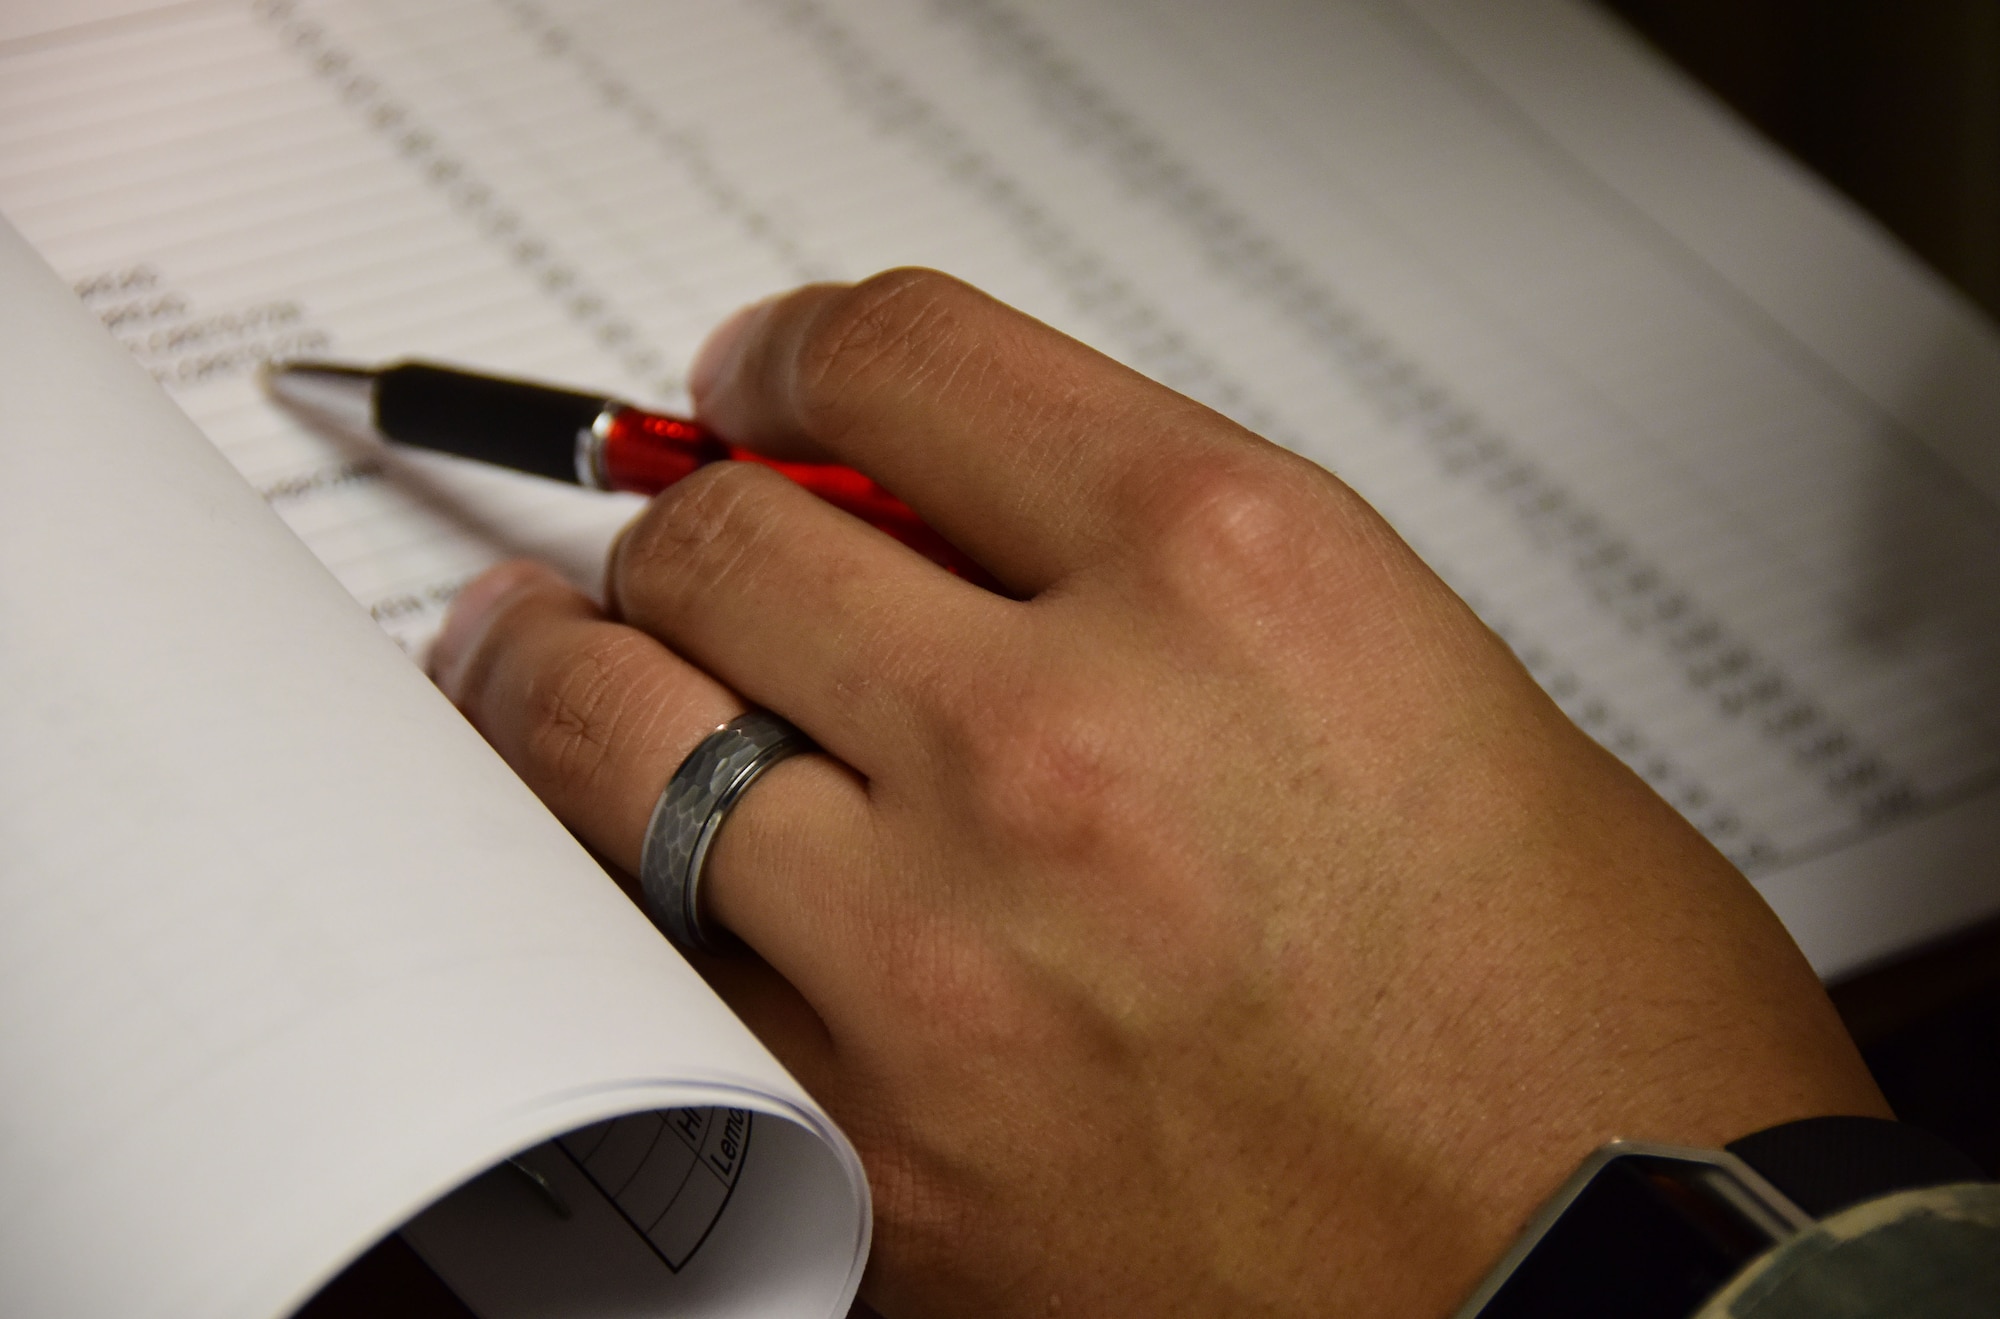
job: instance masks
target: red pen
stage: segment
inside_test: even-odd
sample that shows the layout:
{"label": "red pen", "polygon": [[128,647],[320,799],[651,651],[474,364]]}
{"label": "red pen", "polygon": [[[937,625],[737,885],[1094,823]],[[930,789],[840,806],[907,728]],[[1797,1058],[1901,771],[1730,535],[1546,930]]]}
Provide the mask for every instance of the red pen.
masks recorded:
{"label": "red pen", "polygon": [[836,464],[778,461],[725,442],[695,421],[648,411],[616,399],[410,361],[372,368],[318,361],[296,361],[270,367],[264,383],[276,399],[309,414],[328,415],[392,441],[490,463],[589,488],[653,495],[713,461],[743,461],[770,467],[830,503],[862,519],[961,577],[998,590],[989,575],[920,519],[914,511],[861,472]]}

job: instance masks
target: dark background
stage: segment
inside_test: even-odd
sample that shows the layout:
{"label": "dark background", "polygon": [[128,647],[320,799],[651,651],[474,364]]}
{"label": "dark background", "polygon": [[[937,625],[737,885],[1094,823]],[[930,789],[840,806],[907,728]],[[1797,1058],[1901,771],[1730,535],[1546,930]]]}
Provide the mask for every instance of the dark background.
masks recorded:
{"label": "dark background", "polygon": [[1902,242],[1994,316],[2000,319],[2000,0],[1598,0],[1750,122],[1868,211]]}
{"label": "dark background", "polygon": [[[2000,0],[1597,0],[1756,127],[1873,215],[1898,240],[2000,321]],[[1898,1114],[1953,1140],[1991,1171],[2000,1174],[2000,923],[1835,988],[1834,999]],[[411,1252],[392,1237],[338,1279],[296,1318],[471,1319]]]}

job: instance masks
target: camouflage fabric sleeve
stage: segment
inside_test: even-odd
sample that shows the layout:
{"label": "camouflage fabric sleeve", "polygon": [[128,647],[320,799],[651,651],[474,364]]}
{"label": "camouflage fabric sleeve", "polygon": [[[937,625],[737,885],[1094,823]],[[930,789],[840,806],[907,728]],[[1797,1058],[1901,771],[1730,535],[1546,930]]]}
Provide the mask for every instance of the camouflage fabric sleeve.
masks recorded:
{"label": "camouflage fabric sleeve", "polygon": [[1832,1216],[1757,1259],[1701,1310],[1696,1319],[1935,1319],[1991,1319],[2000,1313],[2000,1184],[1979,1183],[1923,1188],[1865,1202]]}

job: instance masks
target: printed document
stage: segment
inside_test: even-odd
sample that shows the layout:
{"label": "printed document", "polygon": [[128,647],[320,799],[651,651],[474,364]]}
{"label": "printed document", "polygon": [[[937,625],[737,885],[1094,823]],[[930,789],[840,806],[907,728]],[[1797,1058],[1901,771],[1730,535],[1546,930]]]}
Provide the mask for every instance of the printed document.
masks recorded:
{"label": "printed document", "polygon": [[16,15],[0,35],[0,207],[394,638],[421,653],[456,587],[500,555],[541,554],[591,586],[604,542],[636,504],[308,434],[258,396],[252,369],[267,356],[432,357],[680,406],[693,347],[732,308],[800,282],[923,263],[951,271],[1332,468],[1378,505],[1590,733],[1628,762],[1758,881],[1825,974],[1842,974],[2000,910],[2000,449],[2000,351],[1992,330],[1843,205],[1731,123],[1596,12],[1559,0],[1253,0],[1221,7],[1192,0],[203,0],[157,5],[99,1]]}

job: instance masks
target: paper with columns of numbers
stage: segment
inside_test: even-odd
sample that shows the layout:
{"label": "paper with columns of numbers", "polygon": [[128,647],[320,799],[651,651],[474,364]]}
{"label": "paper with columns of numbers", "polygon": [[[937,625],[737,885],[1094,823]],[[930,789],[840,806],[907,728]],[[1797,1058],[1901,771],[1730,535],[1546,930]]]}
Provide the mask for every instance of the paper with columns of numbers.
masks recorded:
{"label": "paper with columns of numbers", "polygon": [[1825,974],[1841,974],[2000,911],[2000,449],[2000,349],[1991,330],[1844,206],[1733,125],[1601,17],[1563,0],[1250,0],[1223,8],[1188,0],[460,0],[415,6],[384,0],[96,0],[96,17],[27,7],[0,37],[0,205],[399,643],[420,651],[456,585],[504,552],[544,553],[585,583],[627,503],[307,435],[257,397],[250,367],[271,354],[434,355],[677,404],[692,347],[733,306],[798,282],[914,262],[950,269],[1334,469],[1371,499],[1509,643],[1562,705],[1747,869]]}
{"label": "paper with columns of numbers", "polygon": [[1334,468],[1373,500],[1508,641],[1558,700],[1753,875],[1827,974],[1849,970],[2000,909],[1991,845],[2000,841],[2000,527],[1990,435],[2000,414],[1993,333],[1846,210],[1718,116],[1599,18],[1558,0],[1495,8],[1463,0],[1011,5],[1001,0],[462,0],[412,7],[383,0],[99,1],[111,12],[90,23],[22,17],[0,51],[0,204],[395,638],[421,650],[455,586],[503,552],[541,553],[590,582],[601,545],[632,504],[308,436],[257,397],[250,367],[268,354],[434,355],[677,403],[692,346],[734,305],[803,280],[925,262],[960,274]]}

